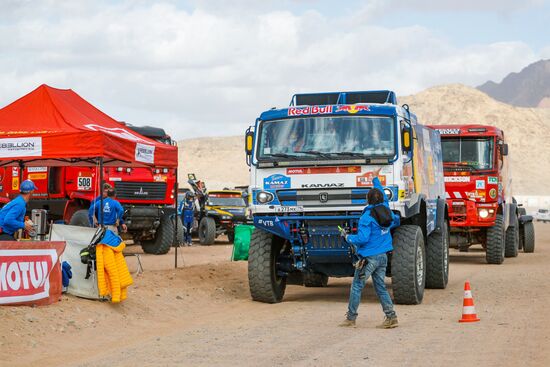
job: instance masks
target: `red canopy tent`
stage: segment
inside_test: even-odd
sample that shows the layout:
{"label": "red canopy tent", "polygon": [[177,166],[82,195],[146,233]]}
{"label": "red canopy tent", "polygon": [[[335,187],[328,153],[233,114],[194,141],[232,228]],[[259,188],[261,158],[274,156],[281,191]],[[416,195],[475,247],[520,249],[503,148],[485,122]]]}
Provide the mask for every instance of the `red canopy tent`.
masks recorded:
{"label": "red canopy tent", "polygon": [[78,163],[78,165],[98,165],[98,159],[102,159],[104,165],[119,166],[151,166],[171,168],[177,168],[177,147],[160,143],[140,135],[107,115],[89,103],[72,90],[63,90],[41,85],[36,89],[0,110],[0,166],[19,165],[24,162],[26,166],[41,166],[48,165],[57,166]]}

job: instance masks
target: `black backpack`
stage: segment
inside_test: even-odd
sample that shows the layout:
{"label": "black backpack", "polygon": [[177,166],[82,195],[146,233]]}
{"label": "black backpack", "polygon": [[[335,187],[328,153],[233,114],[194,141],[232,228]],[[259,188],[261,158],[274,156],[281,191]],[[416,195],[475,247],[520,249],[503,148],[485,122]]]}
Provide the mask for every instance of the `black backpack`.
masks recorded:
{"label": "black backpack", "polygon": [[372,208],[370,213],[371,215],[378,224],[382,227],[390,227],[393,221],[393,218],[391,210],[384,205],[377,205]]}

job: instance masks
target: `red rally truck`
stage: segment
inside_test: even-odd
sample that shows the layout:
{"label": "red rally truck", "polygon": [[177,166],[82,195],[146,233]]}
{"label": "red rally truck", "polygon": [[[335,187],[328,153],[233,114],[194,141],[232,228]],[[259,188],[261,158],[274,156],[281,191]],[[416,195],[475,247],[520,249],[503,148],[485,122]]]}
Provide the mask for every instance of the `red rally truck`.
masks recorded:
{"label": "red rally truck", "polygon": [[501,264],[505,257],[514,257],[518,255],[518,248],[526,252],[533,252],[535,244],[532,217],[527,215],[524,208],[520,207],[512,196],[512,179],[508,159],[508,148],[503,131],[493,126],[477,125],[438,125],[432,127],[441,133],[445,186],[451,229],[450,246],[465,251],[473,244],[481,244],[486,251],[486,262],[492,264]]}
{"label": "red rally truck", "polygon": [[[116,191],[116,198],[123,206],[125,210],[124,218],[129,232],[123,236],[142,246],[145,253],[163,254],[168,252],[173,243],[173,236],[176,218],[174,204],[176,170],[163,167],[104,167],[103,180],[112,185]],[[25,167],[21,176],[19,167],[0,168],[0,198],[0,202],[6,202],[18,194],[20,180],[31,179],[38,187],[29,203],[28,209],[47,209],[49,219],[60,220],[70,225],[89,226],[88,211],[91,202],[100,195],[99,184],[99,167],[75,166],[61,167]],[[175,144],[163,129],[147,126],[139,127],[128,125],[133,131],[166,144]],[[183,237],[183,225],[178,217],[178,241]]]}

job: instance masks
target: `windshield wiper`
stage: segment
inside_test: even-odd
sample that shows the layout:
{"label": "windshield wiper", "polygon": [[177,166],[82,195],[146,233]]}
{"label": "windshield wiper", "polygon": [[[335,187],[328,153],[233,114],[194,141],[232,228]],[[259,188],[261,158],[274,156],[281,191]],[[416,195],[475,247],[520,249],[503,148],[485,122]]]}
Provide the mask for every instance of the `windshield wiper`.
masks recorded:
{"label": "windshield wiper", "polygon": [[307,154],[319,156],[325,158],[330,158],[330,153],[325,153],[313,150],[309,150],[307,151],[300,151],[297,153],[302,153]]}
{"label": "windshield wiper", "polygon": [[[468,168],[472,170],[477,170],[479,169],[475,166],[470,164],[466,164],[461,162],[444,162],[444,169],[447,168],[455,169],[464,168]],[[445,167],[445,165],[453,165],[450,167]]]}
{"label": "windshield wiper", "polygon": [[335,152],[330,154],[340,155],[349,156],[361,157],[365,157],[365,154],[357,152]]}
{"label": "windshield wiper", "polygon": [[293,155],[291,155],[284,153],[274,153],[270,154],[263,155],[266,157],[276,157],[287,158],[295,160],[297,159],[297,157]]}

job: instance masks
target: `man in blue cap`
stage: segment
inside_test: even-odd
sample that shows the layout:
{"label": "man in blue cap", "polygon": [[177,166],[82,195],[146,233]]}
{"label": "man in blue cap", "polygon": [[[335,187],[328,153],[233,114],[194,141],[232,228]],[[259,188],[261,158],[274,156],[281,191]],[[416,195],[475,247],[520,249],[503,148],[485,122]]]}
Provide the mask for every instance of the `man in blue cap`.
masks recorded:
{"label": "man in blue cap", "polygon": [[1,232],[0,237],[0,241],[15,241],[14,234],[20,229],[24,229],[31,232],[33,224],[30,220],[25,222],[26,206],[30,199],[32,194],[37,188],[32,180],[24,180],[20,186],[20,195],[18,196],[3,207],[0,211],[0,228]]}

